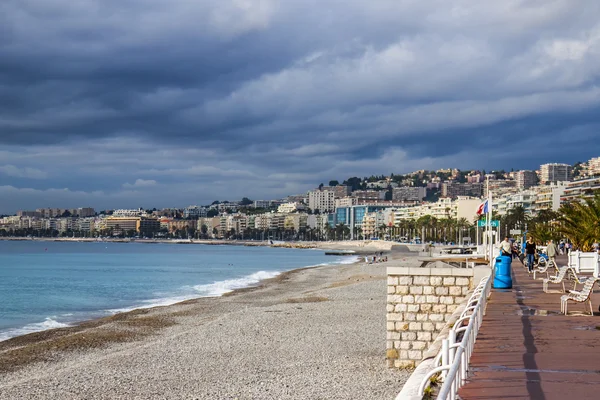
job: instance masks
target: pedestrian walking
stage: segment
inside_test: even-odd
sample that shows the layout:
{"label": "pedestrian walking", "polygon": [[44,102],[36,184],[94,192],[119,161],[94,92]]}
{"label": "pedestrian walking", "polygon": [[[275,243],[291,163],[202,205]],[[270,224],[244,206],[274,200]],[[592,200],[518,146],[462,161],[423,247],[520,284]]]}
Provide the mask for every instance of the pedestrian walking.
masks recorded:
{"label": "pedestrian walking", "polygon": [[526,243],[525,247],[525,251],[527,262],[528,272],[531,273],[533,272],[533,267],[535,262],[536,246],[532,238],[533,237],[529,237]]}
{"label": "pedestrian walking", "polygon": [[549,261],[554,264],[555,267],[556,265],[556,256],[559,252],[559,250],[557,246],[554,242],[553,240],[549,240],[547,246],[547,250],[546,252],[549,258]]}

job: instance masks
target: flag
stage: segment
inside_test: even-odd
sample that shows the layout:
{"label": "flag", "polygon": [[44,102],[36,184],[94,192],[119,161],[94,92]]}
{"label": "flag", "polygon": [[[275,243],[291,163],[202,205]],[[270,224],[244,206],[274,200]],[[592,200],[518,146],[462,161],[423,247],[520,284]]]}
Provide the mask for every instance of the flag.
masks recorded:
{"label": "flag", "polygon": [[486,201],[480,204],[477,209],[476,214],[478,215],[487,214],[488,212],[488,200],[486,200]]}

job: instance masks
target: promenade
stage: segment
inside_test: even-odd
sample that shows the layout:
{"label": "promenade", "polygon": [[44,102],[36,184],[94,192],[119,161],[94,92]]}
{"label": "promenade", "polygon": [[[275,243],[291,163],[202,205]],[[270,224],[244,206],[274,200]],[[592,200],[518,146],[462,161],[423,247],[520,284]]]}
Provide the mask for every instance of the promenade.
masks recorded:
{"label": "promenade", "polygon": [[[513,260],[513,290],[492,290],[485,317],[470,362],[470,375],[466,385],[460,389],[459,394],[463,399],[566,399],[585,399],[598,398],[600,394],[600,317],[597,312],[600,301],[599,290],[591,296],[596,316],[583,315],[586,304],[569,302],[569,316],[563,316],[560,312],[560,302],[559,285],[550,285],[549,289],[556,293],[543,293],[540,274],[535,282],[518,260]],[[558,266],[566,265],[566,256],[558,258]]]}

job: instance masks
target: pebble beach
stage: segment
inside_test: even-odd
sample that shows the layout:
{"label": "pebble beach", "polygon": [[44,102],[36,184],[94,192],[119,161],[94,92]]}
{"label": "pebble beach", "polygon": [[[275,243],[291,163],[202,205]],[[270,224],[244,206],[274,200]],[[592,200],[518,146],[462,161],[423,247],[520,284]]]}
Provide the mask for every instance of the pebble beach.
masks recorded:
{"label": "pebble beach", "polygon": [[409,265],[417,260],[411,253],[403,253],[386,263],[367,265],[363,262],[347,265],[306,268],[285,273],[254,288],[242,289],[221,297],[196,299],[166,307],[138,310],[84,323],[72,328],[64,328],[18,337],[0,343],[0,399],[393,399],[410,373],[386,368],[385,341],[386,267],[390,265]]}

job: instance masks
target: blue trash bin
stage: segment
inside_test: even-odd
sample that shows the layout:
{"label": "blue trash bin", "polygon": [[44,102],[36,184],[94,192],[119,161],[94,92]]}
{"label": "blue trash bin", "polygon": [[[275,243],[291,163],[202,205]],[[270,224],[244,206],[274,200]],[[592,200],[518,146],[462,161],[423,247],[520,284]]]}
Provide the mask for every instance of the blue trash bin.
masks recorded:
{"label": "blue trash bin", "polygon": [[511,256],[500,256],[495,259],[495,262],[493,288],[498,289],[508,289],[512,288],[511,266],[512,260]]}

